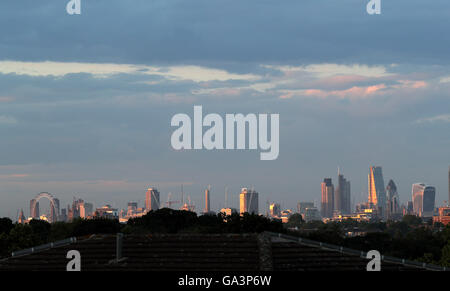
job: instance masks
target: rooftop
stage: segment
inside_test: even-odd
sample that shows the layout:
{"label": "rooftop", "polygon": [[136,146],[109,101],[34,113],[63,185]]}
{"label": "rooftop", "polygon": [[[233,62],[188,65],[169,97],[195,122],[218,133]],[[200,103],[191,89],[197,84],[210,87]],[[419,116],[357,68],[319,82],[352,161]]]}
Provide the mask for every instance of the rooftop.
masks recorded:
{"label": "rooftop", "polygon": [[[81,271],[88,271],[165,271],[262,271],[266,270],[283,271],[366,271],[368,260],[365,253],[327,244],[274,233],[265,232],[261,234],[190,234],[124,235],[122,242],[122,255],[120,259],[116,260],[117,235],[92,235],[88,237],[74,238],[14,253],[10,257],[0,261],[0,270],[8,270],[65,271],[68,260],[65,256],[69,250],[78,250],[81,255]],[[381,271],[392,271],[445,270],[440,267],[402,260],[394,258],[382,257]]]}

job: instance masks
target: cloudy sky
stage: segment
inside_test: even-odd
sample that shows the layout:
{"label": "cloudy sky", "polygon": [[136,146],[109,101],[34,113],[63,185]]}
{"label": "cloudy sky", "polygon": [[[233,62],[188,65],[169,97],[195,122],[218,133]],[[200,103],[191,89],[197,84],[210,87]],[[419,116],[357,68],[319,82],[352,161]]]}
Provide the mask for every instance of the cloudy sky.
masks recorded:
{"label": "cloudy sky", "polygon": [[[106,203],[122,208],[128,200],[143,203],[146,187],[157,186],[166,202],[168,192],[178,199],[181,183],[199,211],[204,208],[203,191],[210,183],[212,190],[212,208],[224,207],[224,188],[229,187],[229,206],[237,207],[239,188],[252,185],[260,194],[260,209],[263,213],[266,200],[277,201],[285,208],[294,208],[298,201],[320,201],[320,182],[327,176],[336,180],[338,166],[352,184],[352,200],[356,203],[367,199],[367,173],[370,165],[382,165],[386,185],[391,177],[397,184],[402,202],[410,200],[412,182],[424,182],[437,187],[437,205],[447,198],[447,173],[450,161],[450,2],[444,0],[426,1],[412,0],[382,1],[382,15],[367,15],[364,0],[286,0],[281,2],[272,0],[189,0],[82,0],[82,15],[70,16],[65,13],[66,0],[2,0],[0,6],[0,215],[15,218],[19,207],[28,215],[29,200],[42,191],[53,193],[65,206],[75,197],[94,202],[97,207]],[[280,113],[280,155],[276,161],[259,161],[259,151],[174,151],[170,144],[172,116],[177,113],[192,114],[194,105],[202,105],[204,113]]]}

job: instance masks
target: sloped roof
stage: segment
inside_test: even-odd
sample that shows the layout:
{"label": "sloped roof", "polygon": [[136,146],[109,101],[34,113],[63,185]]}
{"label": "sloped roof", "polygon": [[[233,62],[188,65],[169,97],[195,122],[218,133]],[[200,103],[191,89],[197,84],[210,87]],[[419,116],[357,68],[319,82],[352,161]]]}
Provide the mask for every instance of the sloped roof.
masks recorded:
{"label": "sloped roof", "polygon": [[[123,239],[122,260],[116,261],[116,235],[94,235],[88,238],[71,239],[69,244],[58,246],[48,246],[46,249],[22,252],[0,261],[0,270],[8,270],[65,271],[67,262],[66,255],[69,250],[78,250],[81,255],[81,271],[107,270],[140,271],[249,271],[267,270],[282,271],[365,271],[368,261],[362,252],[333,247],[328,245],[278,234],[266,233],[261,235],[251,234],[192,234],[126,235]],[[420,270],[426,270],[425,265],[406,265],[400,260],[396,262],[382,261],[382,270],[395,271]]]}

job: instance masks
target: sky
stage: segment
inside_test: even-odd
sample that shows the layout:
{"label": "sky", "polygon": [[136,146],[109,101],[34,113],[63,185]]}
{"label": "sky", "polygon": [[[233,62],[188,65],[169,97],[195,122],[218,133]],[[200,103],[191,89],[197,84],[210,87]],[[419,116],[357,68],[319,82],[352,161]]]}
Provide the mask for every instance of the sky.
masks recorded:
{"label": "sky", "polygon": [[[411,200],[411,183],[422,182],[435,186],[437,190],[436,205],[448,199],[448,169],[450,165],[450,53],[450,2],[442,0],[428,1],[409,0],[383,1],[381,15],[367,15],[365,0],[285,0],[281,2],[272,0],[189,0],[82,0],[82,15],[68,15],[64,9],[68,1],[44,0],[2,0],[0,4],[0,215],[15,218],[20,207],[28,216],[30,199],[40,192],[48,192],[59,198],[64,207],[76,197],[94,203],[97,208],[106,204],[125,209],[127,201],[138,201],[142,207],[147,187],[158,187],[164,204],[170,191],[173,200],[179,199],[181,183],[199,212],[204,208],[204,189],[211,184],[211,207],[216,211],[225,205],[225,187],[228,187],[228,206],[237,208],[240,187],[252,187],[260,193],[260,212],[264,212],[267,201],[280,203],[283,208],[295,209],[298,201],[313,201],[319,206],[321,180],[330,176],[336,184],[338,167],[351,183],[353,204],[367,200],[367,176],[370,165],[382,166],[385,184],[391,179],[396,182],[402,203]],[[173,114],[184,113],[193,116],[193,105],[202,105],[204,114],[249,113],[278,113],[280,117],[280,155],[275,161],[260,161],[259,151],[241,150],[173,150],[169,138],[175,129],[169,125]]]}

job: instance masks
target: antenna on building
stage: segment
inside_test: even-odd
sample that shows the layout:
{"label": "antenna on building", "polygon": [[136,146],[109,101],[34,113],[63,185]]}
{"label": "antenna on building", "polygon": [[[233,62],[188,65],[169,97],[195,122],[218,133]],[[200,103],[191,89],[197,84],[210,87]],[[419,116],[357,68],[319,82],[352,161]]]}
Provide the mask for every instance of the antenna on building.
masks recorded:
{"label": "antenna on building", "polygon": [[225,208],[229,207],[228,206],[228,188],[226,185],[225,190]]}

